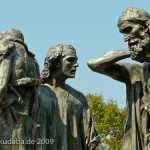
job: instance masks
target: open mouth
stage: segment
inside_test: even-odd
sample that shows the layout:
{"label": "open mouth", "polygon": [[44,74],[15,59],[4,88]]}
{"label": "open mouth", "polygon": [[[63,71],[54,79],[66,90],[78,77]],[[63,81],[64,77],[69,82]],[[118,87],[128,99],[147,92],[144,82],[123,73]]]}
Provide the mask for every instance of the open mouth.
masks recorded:
{"label": "open mouth", "polygon": [[129,41],[129,45],[130,47],[138,44],[139,43],[138,40],[134,39],[136,40],[131,40]]}
{"label": "open mouth", "polygon": [[71,70],[71,73],[74,74],[76,73],[76,70]]}

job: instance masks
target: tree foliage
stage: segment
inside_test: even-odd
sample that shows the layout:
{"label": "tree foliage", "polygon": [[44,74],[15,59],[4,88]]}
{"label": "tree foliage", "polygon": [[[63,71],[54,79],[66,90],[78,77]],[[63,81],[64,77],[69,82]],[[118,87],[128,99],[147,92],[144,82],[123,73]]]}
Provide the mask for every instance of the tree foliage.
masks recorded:
{"label": "tree foliage", "polygon": [[108,150],[120,150],[121,145],[121,141],[123,137],[124,131],[125,122],[126,118],[126,111],[125,107],[124,109],[119,108],[117,104],[114,100],[110,99],[106,104],[106,101],[105,103],[102,95],[94,94],[88,94],[86,96],[90,109],[92,113],[93,120],[95,121],[95,126],[97,130],[97,131],[100,135],[101,139],[101,141]]}

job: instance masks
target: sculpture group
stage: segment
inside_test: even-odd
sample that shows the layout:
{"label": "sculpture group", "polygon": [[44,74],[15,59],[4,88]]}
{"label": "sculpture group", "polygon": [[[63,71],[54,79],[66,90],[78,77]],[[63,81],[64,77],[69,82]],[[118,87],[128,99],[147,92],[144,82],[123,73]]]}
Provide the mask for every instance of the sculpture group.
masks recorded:
{"label": "sculpture group", "polygon": [[[40,73],[38,64],[33,53],[29,51],[27,46],[24,41],[24,37],[20,30],[13,29],[9,29],[0,33],[0,127],[0,139],[2,143],[0,145],[0,150],[100,150],[104,149],[100,142],[100,138],[95,129],[87,102],[84,95],[66,83],[67,78],[74,78],[78,66],[76,50],[72,45],[61,44],[50,47],[45,59],[43,72]],[[127,117],[121,150],[150,150],[150,17],[147,12],[139,8],[130,7],[119,16],[118,25],[119,31],[124,35],[124,39],[128,44],[128,49],[110,51],[88,61],[89,68],[98,73],[106,75],[118,81],[125,83],[126,87],[127,103]],[[141,63],[135,64],[122,63],[120,60],[130,58]],[[26,144],[22,142],[30,142]]]}

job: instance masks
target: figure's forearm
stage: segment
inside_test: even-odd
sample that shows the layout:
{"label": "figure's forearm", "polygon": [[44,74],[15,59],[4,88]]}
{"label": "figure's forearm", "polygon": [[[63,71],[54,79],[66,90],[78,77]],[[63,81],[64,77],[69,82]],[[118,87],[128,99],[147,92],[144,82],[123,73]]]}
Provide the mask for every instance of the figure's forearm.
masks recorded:
{"label": "figure's forearm", "polygon": [[98,72],[101,68],[102,70],[109,66],[113,65],[116,62],[123,59],[131,57],[130,56],[130,51],[127,49],[123,49],[121,50],[116,50],[107,52],[99,56],[88,61],[88,63],[87,63],[91,70],[96,71],[96,73],[98,69]]}

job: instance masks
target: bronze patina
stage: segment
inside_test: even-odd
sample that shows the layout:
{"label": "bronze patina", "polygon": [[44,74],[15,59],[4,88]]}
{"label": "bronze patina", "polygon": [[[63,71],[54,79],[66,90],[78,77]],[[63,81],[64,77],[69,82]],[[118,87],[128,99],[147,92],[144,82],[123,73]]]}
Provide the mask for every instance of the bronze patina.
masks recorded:
{"label": "bronze patina", "polygon": [[[37,87],[40,83],[40,76],[38,64],[33,54],[29,51],[27,46],[24,42],[24,37],[20,30],[13,29],[8,29],[0,34],[0,139],[6,144],[0,144],[0,150],[19,150],[34,149],[36,145],[25,145],[26,140],[31,139],[36,139],[36,131],[37,126],[36,121],[37,106],[38,102],[37,95]],[[19,144],[16,144],[17,140]],[[8,142],[9,139],[9,144]]]}
{"label": "bronze patina", "polygon": [[[144,150],[148,146],[149,140],[150,118],[150,100],[149,96],[150,92],[149,88],[150,70],[150,62],[149,64],[150,58],[150,17],[148,13],[142,9],[133,7],[126,9],[119,18],[118,22],[118,26],[121,33],[123,33],[125,42],[128,42],[128,49],[116,50],[107,52],[99,56],[88,61],[88,66],[94,71],[98,73],[103,74],[123,83],[125,83],[126,87],[127,105],[127,121],[126,121],[124,137],[122,143],[122,150]],[[144,64],[132,64],[120,62],[120,60],[127,59],[125,58],[130,58],[136,61],[143,63]]]}
{"label": "bronze patina", "polygon": [[39,109],[40,107],[39,116],[39,123],[41,126],[39,129],[39,139],[54,139],[54,144],[37,145],[39,146],[38,150],[97,150],[101,150],[101,146],[99,144],[99,137],[97,133],[94,128],[89,108],[86,100],[84,95],[80,92],[65,83],[68,78],[74,78],[75,76],[76,70],[78,66],[77,59],[76,51],[74,47],[70,45],[59,44],[50,48],[46,56],[44,64],[44,68],[41,74],[41,78],[43,83],[39,88],[38,92],[39,98]]}

